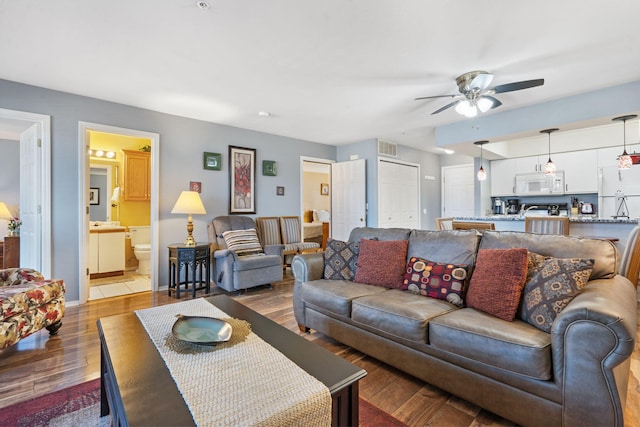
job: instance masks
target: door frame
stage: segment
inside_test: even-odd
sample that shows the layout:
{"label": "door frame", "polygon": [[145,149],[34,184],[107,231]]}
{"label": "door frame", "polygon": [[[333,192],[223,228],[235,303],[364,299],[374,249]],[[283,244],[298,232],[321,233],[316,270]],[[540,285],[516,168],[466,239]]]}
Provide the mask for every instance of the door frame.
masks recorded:
{"label": "door frame", "polygon": [[[41,147],[40,163],[41,177],[38,197],[40,208],[41,234],[41,252],[39,257],[41,264],[39,268],[44,277],[52,277],[51,248],[52,244],[51,211],[51,117],[46,115],[0,108],[0,118],[18,120],[27,122],[32,125],[36,123],[40,124],[39,129],[40,149]],[[33,191],[33,189],[25,189],[23,185],[20,186],[21,199],[23,191]]]}
{"label": "door frame", "polygon": [[79,300],[81,304],[87,303],[89,277],[88,270],[89,244],[89,216],[88,209],[89,169],[90,161],[88,131],[94,131],[147,139],[151,140],[151,190],[150,213],[151,239],[151,287],[154,292],[158,290],[159,237],[159,155],[160,134],[88,122],[78,121],[78,155],[80,160],[78,169],[79,229]]}
{"label": "door frame", "polygon": [[[303,227],[304,215],[304,161],[325,164],[329,165],[329,178],[328,176],[330,187],[328,188],[332,188],[331,177],[331,165],[337,161],[334,160],[304,156],[300,156],[300,161],[299,165],[300,173],[300,203],[299,210],[300,208],[301,227]],[[331,200],[329,200],[329,211],[331,216]],[[328,226],[331,227],[331,221]],[[304,234],[302,229],[301,231],[302,235]],[[329,232],[331,234],[330,229]]]}

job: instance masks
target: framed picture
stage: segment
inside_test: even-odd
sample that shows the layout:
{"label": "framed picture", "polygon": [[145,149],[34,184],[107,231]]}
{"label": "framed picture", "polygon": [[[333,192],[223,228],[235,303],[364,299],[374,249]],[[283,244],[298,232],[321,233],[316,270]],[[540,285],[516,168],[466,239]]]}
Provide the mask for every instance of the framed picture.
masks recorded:
{"label": "framed picture", "polygon": [[265,176],[277,176],[276,162],[271,160],[263,160],[262,165],[262,174]]}
{"label": "framed picture", "polygon": [[284,196],[285,194],[285,187],[283,186],[277,186],[276,189],[276,195],[280,196]]}
{"label": "framed picture", "polygon": [[204,169],[213,170],[221,170],[221,154],[217,153],[204,152]]}
{"label": "framed picture", "polygon": [[98,188],[90,188],[89,197],[89,201],[90,205],[99,205],[100,203],[99,197],[100,195],[100,189]]}
{"label": "framed picture", "polygon": [[321,183],[320,186],[320,194],[326,196],[330,195],[329,194],[329,184],[327,183]]}
{"label": "framed picture", "polygon": [[255,165],[256,150],[252,149],[233,146],[229,146],[230,200],[229,214],[256,214],[255,197],[255,185],[256,163]]}
{"label": "framed picture", "polygon": [[195,191],[196,192],[201,193],[201,182],[195,182],[191,181],[189,186],[189,190],[191,191]]}

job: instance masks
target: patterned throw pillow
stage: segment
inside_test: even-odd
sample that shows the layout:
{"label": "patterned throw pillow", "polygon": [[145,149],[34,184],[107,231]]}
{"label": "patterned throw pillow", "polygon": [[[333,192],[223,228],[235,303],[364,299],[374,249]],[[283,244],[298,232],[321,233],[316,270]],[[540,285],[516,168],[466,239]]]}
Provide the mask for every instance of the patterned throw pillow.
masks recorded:
{"label": "patterned throw pillow", "polygon": [[352,281],[355,275],[357,261],[360,247],[359,242],[345,242],[328,238],[326,248],[324,254],[324,278],[335,280],[347,280]]}
{"label": "patterned throw pillow", "polygon": [[356,282],[392,288],[401,288],[403,284],[406,265],[406,259],[408,244],[408,240],[375,240],[361,239],[360,244],[360,249],[354,281]]}
{"label": "patterned throw pillow", "polygon": [[588,281],[593,269],[594,260],[574,258],[569,259],[553,258],[543,258],[542,260],[538,259],[530,269],[528,273],[528,279],[524,289],[521,318],[537,328],[549,333],[553,322],[557,316],[569,303],[576,296],[581,293],[584,286]]}
{"label": "patterned throw pillow", "polygon": [[508,249],[479,249],[475,269],[472,275],[466,297],[467,306],[486,312],[507,321],[514,321],[527,275],[528,251],[524,248],[512,248]]}
{"label": "patterned throw pillow", "polygon": [[231,230],[223,232],[222,234],[228,249],[234,251],[238,256],[242,256],[258,254],[262,254],[263,250],[261,246],[255,229],[248,229],[246,230]]}
{"label": "patterned throw pillow", "polygon": [[462,307],[464,303],[463,298],[465,283],[468,277],[469,270],[469,266],[465,264],[450,264],[434,262],[416,257],[411,257],[407,266],[402,288],[411,292],[430,297],[445,300],[457,306]]}

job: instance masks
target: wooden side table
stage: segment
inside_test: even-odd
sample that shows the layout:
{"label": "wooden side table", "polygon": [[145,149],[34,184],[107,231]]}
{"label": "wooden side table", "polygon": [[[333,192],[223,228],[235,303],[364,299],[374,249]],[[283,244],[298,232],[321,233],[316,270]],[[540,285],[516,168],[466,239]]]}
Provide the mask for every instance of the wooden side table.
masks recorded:
{"label": "wooden side table", "polygon": [[171,296],[174,292],[176,298],[180,298],[181,287],[187,292],[191,289],[192,293],[192,297],[196,297],[196,291],[205,290],[207,294],[210,292],[210,248],[208,244],[204,244],[193,246],[186,246],[182,244],[172,244],[168,246],[169,250],[169,278],[168,295]]}
{"label": "wooden side table", "polygon": [[20,266],[20,236],[5,236],[4,239],[3,260],[3,264],[2,268],[16,268]]}

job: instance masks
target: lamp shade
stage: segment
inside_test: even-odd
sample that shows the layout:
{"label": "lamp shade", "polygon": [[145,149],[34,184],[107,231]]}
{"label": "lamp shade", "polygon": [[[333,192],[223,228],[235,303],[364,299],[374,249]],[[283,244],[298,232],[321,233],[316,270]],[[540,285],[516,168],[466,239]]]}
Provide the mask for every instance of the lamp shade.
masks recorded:
{"label": "lamp shade", "polygon": [[0,202],[0,219],[10,220],[14,218],[4,202]]}
{"label": "lamp shade", "polygon": [[171,212],[171,213],[176,214],[206,214],[206,211],[200,197],[198,192],[192,191],[182,191]]}

